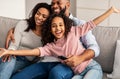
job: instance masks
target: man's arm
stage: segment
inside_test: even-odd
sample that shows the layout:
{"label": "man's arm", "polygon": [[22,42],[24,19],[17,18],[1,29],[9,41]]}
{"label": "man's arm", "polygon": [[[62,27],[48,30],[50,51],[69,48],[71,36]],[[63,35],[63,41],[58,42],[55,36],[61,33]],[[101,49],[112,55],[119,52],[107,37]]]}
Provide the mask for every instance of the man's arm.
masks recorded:
{"label": "man's arm", "polygon": [[9,46],[10,41],[15,42],[14,35],[14,31],[15,27],[13,28],[12,28],[9,30],[6,38],[5,46],[6,50]]}
{"label": "man's arm", "polygon": [[[87,53],[89,53],[90,50],[92,50],[93,52],[94,53],[90,53],[94,56],[91,58],[99,56],[100,52],[100,49],[94,35],[93,36],[92,31],[89,31],[85,36],[81,37],[81,41],[86,49],[85,53],[84,51],[85,54],[86,50],[88,52]],[[88,49],[89,49],[88,51],[87,50]]]}
{"label": "man's arm", "polygon": [[[97,57],[98,56],[100,52],[99,47],[96,40],[94,34],[93,36],[92,31],[89,31],[86,35],[80,38],[80,42],[81,41],[83,45],[86,49],[82,55],[77,56],[75,55],[76,56],[71,56],[69,59],[69,61],[73,62],[72,63],[73,68],[75,66],[76,66],[85,61],[94,58],[92,57]],[[78,26],[83,24],[86,22],[83,20],[78,20],[80,19],[73,17],[71,14],[70,17],[73,21],[75,26]]]}

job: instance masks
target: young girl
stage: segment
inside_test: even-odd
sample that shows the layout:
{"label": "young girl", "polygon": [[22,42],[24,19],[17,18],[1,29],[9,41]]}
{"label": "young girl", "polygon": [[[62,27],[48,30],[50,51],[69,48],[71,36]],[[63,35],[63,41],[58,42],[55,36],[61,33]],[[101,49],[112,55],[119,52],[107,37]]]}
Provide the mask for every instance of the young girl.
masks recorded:
{"label": "young girl", "polygon": [[[72,21],[68,18],[66,16],[59,14],[61,15],[54,15],[50,17],[49,22],[48,22],[46,27],[48,27],[49,24],[49,29],[45,29],[47,30],[42,33],[42,38],[45,45],[46,43],[48,44],[43,47],[41,47],[31,50],[6,50],[2,48],[0,48],[1,52],[0,50],[0,57],[1,57],[8,54],[15,55],[19,55],[26,56],[24,55],[34,56],[32,55],[37,56],[49,56],[51,55],[56,57],[61,56],[65,56],[63,57],[69,58],[65,60],[62,62],[70,66],[76,75],[77,74],[78,74],[82,72],[88,65],[92,60],[90,60],[83,62],[80,64],[76,66],[72,66],[72,62],[68,61],[70,56],[74,55],[78,55],[82,54],[82,53],[85,49],[79,44],[80,42],[79,43],[79,38],[87,33],[87,32],[95,27],[106,18],[111,14],[113,13],[117,13],[120,12],[120,11],[113,7],[112,6],[109,10],[102,15],[96,18],[92,21],[90,21],[86,23],[80,27],[72,27]],[[45,35],[47,34],[49,33],[49,35]],[[46,36],[48,37],[43,37]]]}

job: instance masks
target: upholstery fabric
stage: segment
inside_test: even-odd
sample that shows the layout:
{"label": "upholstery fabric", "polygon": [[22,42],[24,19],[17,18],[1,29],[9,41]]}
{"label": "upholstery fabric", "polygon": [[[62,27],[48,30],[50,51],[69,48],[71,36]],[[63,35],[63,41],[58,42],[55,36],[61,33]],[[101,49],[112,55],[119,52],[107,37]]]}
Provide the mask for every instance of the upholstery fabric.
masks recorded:
{"label": "upholstery fabric", "polygon": [[113,68],[114,59],[116,44],[116,42],[119,38],[120,40],[120,27],[113,27],[115,26],[111,27],[106,27],[108,26],[104,27],[103,26],[99,27],[96,27],[93,31],[93,32],[95,36],[99,46],[100,46],[100,53],[99,57],[96,58],[96,60],[100,63],[102,67],[104,72],[110,72],[108,73],[112,72]]}
{"label": "upholstery fabric", "polygon": [[9,29],[10,31],[10,28],[15,27],[15,26],[19,20],[17,19],[13,19],[5,17],[0,16],[0,47],[5,47],[5,44],[6,36],[8,32]]}
{"label": "upholstery fabric", "polygon": [[111,74],[106,75],[110,78],[113,78],[120,79],[120,40],[117,40],[116,48],[115,53],[114,61],[113,70],[112,74]]}

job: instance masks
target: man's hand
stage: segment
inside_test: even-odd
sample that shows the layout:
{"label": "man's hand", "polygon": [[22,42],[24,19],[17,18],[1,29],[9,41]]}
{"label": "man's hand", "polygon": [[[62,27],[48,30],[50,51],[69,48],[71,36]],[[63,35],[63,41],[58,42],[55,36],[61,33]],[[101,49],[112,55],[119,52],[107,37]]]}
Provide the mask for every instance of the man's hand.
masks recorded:
{"label": "man's hand", "polygon": [[75,55],[68,58],[69,59],[64,60],[64,63],[71,67],[74,67],[80,64],[84,61],[84,57],[83,59],[82,56],[77,56]]}
{"label": "man's hand", "polygon": [[85,61],[92,59],[94,56],[94,51],[90,49],[86,49],[82,54],[77,56],[78,55],[75,55],[67,57],[69,59],[64,60],[64,63],[71,67],[74,67],[80,64]]}
{"label": "man's hand", "polygon": [[11,40],[14,44],[15,40],[14,37],[14,28],[13,28],[9,30],[7,36],[5,44],[5,48],[7,49],[9,45],[9,44]]}

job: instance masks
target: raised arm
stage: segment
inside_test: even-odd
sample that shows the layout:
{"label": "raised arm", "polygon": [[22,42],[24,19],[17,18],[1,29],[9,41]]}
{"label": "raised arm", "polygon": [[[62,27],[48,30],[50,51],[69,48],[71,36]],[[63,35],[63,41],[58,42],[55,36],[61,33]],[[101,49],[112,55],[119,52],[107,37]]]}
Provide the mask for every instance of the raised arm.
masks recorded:
{"label": "raised arm", "polygon": [[120,13],[120,10],[119,10],[114,7],[112,7],[109,9],[104,13],[91,21],[87,22],[86,23],[81,26],[83,27],[78,27],[78,31],[76,31],[78,36],[80,37],[86,35],[84,34],[88,33],[88,31],[93,29],[94,28],[100,23],[103,21],[109,16],[113,13]]}
{"label": "raised arm", "polygon": [[93,22],[97,25],[104,20],[113,13],[120,13],[120,10],[119,10],[112,6],[110,9],[109,9],[104,13],[100,16],[94,19]]}

